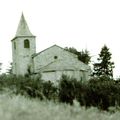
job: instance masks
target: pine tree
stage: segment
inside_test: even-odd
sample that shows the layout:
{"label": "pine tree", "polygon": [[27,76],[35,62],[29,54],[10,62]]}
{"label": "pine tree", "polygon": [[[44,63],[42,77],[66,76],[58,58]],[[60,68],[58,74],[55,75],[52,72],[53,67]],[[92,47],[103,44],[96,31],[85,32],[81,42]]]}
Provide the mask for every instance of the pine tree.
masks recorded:
{"label": "pine tree", "polygon": [[111,62],[111,55],[113,55],[109,52],[109,48],[105,45],[104,45],[101,50],[100,55],[99,53],[99,58],[97,59],[98,61],[98,63],[94,63],[94,67],[93,76],[99,76],[97,77],[106,76],[108,77],[111,78],[113,77],[113,74],[114,62]]}

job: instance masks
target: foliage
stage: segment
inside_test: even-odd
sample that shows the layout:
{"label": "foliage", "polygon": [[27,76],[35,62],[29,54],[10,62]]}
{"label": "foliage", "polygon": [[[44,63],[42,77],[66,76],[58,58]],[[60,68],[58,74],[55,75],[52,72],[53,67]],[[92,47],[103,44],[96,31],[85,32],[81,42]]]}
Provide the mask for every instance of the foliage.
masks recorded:
{"label": "foliage", "polygon": [[109,48],[105,45],[104,45],[101,50],[100,55],[99,53],[99,58],[97,59],[98,61],[98,63],[94,63],[94,69],[93,76],[99,76],[97,77],[103,76],[107,76],[111,78],[113,77],[113,74],[114,62],[111,62],[111,55],[113,55],[109,52]]}
{"label": "foliage", "polygon": [[56,100],[58,95],[58,91],[57,87],[52,83],[54,82],[49,81],[45,81],[45,83],[44,81],[42,85],[43,87],[42,91],[44,96],[44,97],[48,99],[48,100],[52,100],[50,99]]}
{"label": "foliage", "polygon": [[70,47],[71,48],[66,47],[65,50],[66,50],[77,55],[78,56],[78,60],[79,60],[86,64],[89,64],[91,58],[89,54],[89,51],[87,49],[83,51],[84,50],[80,51],[80,52],[75,49],[76,48]]}
{"label": "foliage", "polygon": [[118,84],[118,81],[110,80],[110,78],[105,76],[104,76],[97,78],[93,78],[91,79],[87,82],[78,81],[72,78],[66,77],[68,76],[63,75],[59,85],[59,90],[60,88],[59,94],[59,98],[60,102],[63,102],[73,104],[73,100],[75,99],[80,102],[81,105],[84,106],[88,107],[92,106],[97,107],[100,109],[105,110],[109,110],[107,109],[111,106],[120,106],[120,84]]}
{"label": "foliage", "polygon": [[83,52],[83,49],[80,53],[79,51],[78,58],[78,59],[85,63],[85,64],[89,64],[91,58],[89,54],[89,51],[85,49]]}
{"label": "foliage", "polygon": [[88,83],[89,91],[87,91],[88,93],[88,97],[90,98],[89,100],[89,104],[90,102],[92,106],[95,106],[99,108],[105,110],[109,110],[107,109],[111,106],[120,106],[120,84],[117,84],[116,81],[112,80],[109,79],[111,78],[105,77],[102,77],[98,78],[92,78]]}
{"label": "foliage", "polygon": [[111,113],[106,112],[102,112],[97,109],[93,107],[89,108],[90,109],[85,109],[85,107],[79,107],[79,103],[78,105],[77,102],[73,102],[76,103],[72,106],[65,104],[61,104],[57,102],[56,103],[52,101],[40,101],[37,99],[30,99],[20,95],[14,95],[9,92],[11,91],[5,93],[1,94],[0,95],[0,119],[3,120],[49,120],[47,119],[52,120],[93,120],[93,118],[96,120],[119,120],[120,113],[119,110],[116,110],[115,113],[109,114]]}
{"label": "foliage", "polygon": [[73,100],[75,99],[75,89],[76,85],[75,87],[76,80],[74,79],[70,79],[68,76],[62,75],[62,77],[59,84],[59,98],[60,102],[64,102],[68,103],[73,104]]}
{"label": "foliage", "polygon": [[33,98],[37,98],[40,100],[52,100],[61,102],[66,103],[70,103],[68,104],[72,105],[74,104],[74,100],[78,101],[81,106],[85,106],[87,108],[91,106],[93,106],[103,110],[109,110],[109,107],[120,107],[120,80],[112,80],[108,77],[104,76],[100,77],[96,77],[92,78],[88,81],[84,82],[85,81],[79,81],[73,78],[71,78],[65,75],[62,76],[57,86],[56,86],[50,81],[43,81],[41,78],[41,76],[33,77],[26,77],[18,76],[18,77],[11,75],[2,74],[0,77],[0,91],[2,91],[7,88],[15,94],[20,94],[27,97]]}
{"label": "foliage", "polygon": [[83,98],[82,100],[83,96],[82,98],[83,93],[82,95],[84,87],[82,81],[78,81],[74,78],[71,78],[65,75],[62,75],[59,85],[58,89],[59,87],[59,101],[62,102],[68,103],[72,105],[74,100],[75,99],[80,101],[82,105],[84,102]]}
{"label": "foliage", "polygon": [[8,75],[4,74],[0,76],[0,85],[1,90],[5,88],[8,88],[14,92],[12,93],[19,94],[27,96],[34,98],[38,98],[42,100],[43,99],[52,99],[52,97],[55,97],[57,90],[53,85],[51,82],[49,82],[41,80],[40,76],[36,78],[29,77],[17,76],[17,77],[13,75]]}
{"label": "foliage", "polygon": [[70,48],[66,47],[65,46],[65,50],[68,51],[77,55],[78,53],[78,51],[73,47],[68,47]]}

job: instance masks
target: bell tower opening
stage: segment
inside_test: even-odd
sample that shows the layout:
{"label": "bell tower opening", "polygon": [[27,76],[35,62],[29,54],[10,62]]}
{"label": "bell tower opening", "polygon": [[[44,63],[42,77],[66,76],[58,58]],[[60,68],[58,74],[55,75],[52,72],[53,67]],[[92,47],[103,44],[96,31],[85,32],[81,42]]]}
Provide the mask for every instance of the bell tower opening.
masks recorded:
{"label": "bell tower opening", "polygon": [[28,39],[25,39],[24,42],[24,48],[30,48],[30,43]]}

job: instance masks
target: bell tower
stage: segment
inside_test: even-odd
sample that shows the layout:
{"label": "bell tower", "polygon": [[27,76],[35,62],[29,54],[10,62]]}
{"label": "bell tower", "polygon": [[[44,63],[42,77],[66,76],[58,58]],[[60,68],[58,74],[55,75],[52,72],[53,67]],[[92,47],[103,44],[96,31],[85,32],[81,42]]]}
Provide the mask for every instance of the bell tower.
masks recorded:
{"label": "bell tower", "polygon": [[12,51],[13,67],[13,74],[17,75],[21,75],[25,76],[24,75],[29,73],[30,66],[31,68],[32,66],[32,55],[36,53],[36,46],[35,37],[30,31],[26,21],[24,15],[22,14],[17,30],[15,37],[11,40],[12,44]]}

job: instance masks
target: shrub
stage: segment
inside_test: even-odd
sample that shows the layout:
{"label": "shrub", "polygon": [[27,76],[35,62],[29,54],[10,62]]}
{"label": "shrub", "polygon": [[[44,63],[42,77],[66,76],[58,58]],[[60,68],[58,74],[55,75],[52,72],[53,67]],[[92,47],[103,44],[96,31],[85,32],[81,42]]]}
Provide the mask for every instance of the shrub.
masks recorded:
{"label": "shrub", "polygon": [[5,88],[7,88],[11,90],[15,94],[19,94],[29,97],[27,96],[34,98],[38,98],[41,100],[45,99],[50,100],[58,100],[61,102],[68,103],[72,105],[73,104],[73,100],[77,100],[80,104],[82,106],[90,107],[91,106],[97,107],[100,109],[104,110],[108,110],[109,107],[119,106],[120,108],[120,80],[112,80],[109,78],[105,76],[97,78],[93,78],[86,82],[81,81],[77,81],[76,79],[68,77],[69,76],[63,75],[62,75],[61,79],[58,84],[58,86],[54,86],[56,85],[50,81],[43,81],[41,78],[41,76],[33,77],[25,77],[19,76],[17,77],[13,75],[9,75],[3,74],[0,77],[0,91],[1,91]]}
{"label": "shrub", "polygon": [[54,84],[53,82],[49,81],[44,81],[42,85],[43,85],[43,87],[42,92],[44,96],[46,99],[51,100],[51,99],[56,100],[58,96],[58,89]]}
{"label": "shrub", "polygon": [[73,100],[76,99],[83,107],[83,105],[87,107],[93,106],[103,110],[109,110],[107,109],[111,106],[114,106],[119,105],[120,107],[120,84],[117,82],[105,76],[97,78],[93,78],[91,79],[87,82],[77,81],[76,79],[68,77],[68,76],[63,75],[59,84],[59,101],[62,102],[68,103],[72,105],[73,104]]}
{"label": "shrub", "polygon": [[32,79],[29,77],[18,76],[10,75],[4,75],[6,74],[0,76],[0,82],[1,80],[0,85],[1,83],[2,88],[8,88],[14,92],[12,93],[19,94],[32,97],[38,97],[42,99],[43,99],[43,96],[41,92],[42,90],[41,91],[42,87],[42,80],[40,79]]}
{"label": "shrub", "polygon": [[101,109],[106,110],[108,110],[108,107],[111,106],[115,106],[115,104],[119,102],[120,94],[120,85],[116,84],[116,82],[115,81],[110,79],[106,77],[101,77],[103,78],[95,78],[91,79],[88,83],[89,91],[90,89],[89,94],[89,96],[90,102],[92,106],[96,106]]}
{"label": "shrub", "polygon": [[5,75],[1,75],[0,78],[0,85],[1,90],[4,88],[8,88],[13,91],[14,94],[19,94],[27,96],[34,98],[36,98],[36,97],[42,100],[43,99],[55,99],[57,96],[57,87],[55,87],[53,83],[49,81],[44,81],[41,79],[41,75],[39,75],[36,77],[24,76],[26,77],[21,76],[17,76],[17,77],[13,75],[9,75],[3,74]]}
{"label": "shrub", "polygon": [[80,80],[79,83],[76,79],[68,77],[69,76],[63,75],[62,75],[59,85],[59,101],[61,102],[70,103],[72,105],[73,104],[73,100],[76,99],[77,99],[79,93],[80,85]]}

